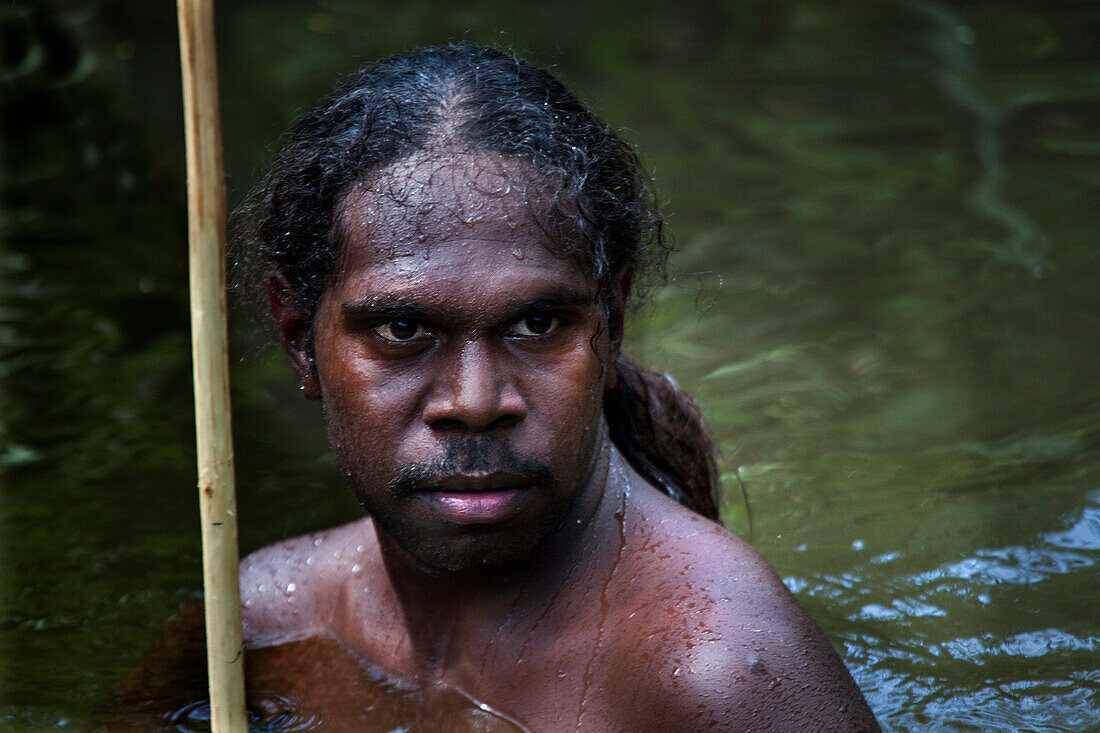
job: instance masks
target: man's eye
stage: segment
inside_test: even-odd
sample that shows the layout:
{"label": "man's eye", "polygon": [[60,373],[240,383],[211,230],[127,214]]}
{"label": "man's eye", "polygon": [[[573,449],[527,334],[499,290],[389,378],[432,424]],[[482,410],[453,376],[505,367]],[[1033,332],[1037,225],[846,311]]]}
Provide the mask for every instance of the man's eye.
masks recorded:
{"label": "man's eye", "polygon": [[513,331],[516,335],[523,336],[541,336],[550,334],[559,327],[560,321],[557,317],[549,315],[535,315],[523,318],[516,322]]}
{"label": "man's eye", "polygon": [[373,329],[375,333],[385,340],[399,342],[412,340],[424,336],[427,332],[423,324],[412,320],[392,320],[377,324]]}

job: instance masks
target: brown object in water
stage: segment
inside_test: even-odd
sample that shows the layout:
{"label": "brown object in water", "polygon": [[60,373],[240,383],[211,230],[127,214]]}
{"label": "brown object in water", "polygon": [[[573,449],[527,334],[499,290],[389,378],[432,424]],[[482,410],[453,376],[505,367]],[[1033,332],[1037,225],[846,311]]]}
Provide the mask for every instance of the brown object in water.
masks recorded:
{"label": "brown object in water", "polygon": [[[441,683],[397,676],[369,662],[340,642],[319,636],[283,644],[246,650],[247,706],[253,728],[280,730],[315,730],[366,733],[405,730],[447,733],[511,733],[526,729],[456,689]],[[206,697],[207,684],[202,603],[188,606],[169,622],[167,632],[148,654],[141,669],[99,715],[96,730],[206,731],[210,724],[210,709]]]}

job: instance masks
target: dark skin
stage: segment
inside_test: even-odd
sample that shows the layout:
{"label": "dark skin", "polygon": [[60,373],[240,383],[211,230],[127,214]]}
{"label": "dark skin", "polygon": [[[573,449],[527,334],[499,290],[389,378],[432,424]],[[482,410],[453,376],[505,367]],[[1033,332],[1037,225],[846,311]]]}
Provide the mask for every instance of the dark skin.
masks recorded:
{"label": "dark skin", "polygon": [[[251,554],[240,567],[246,646],[283,651],[247,659],[249,677],[262,676],[271,690],[282,673],[308,704],[310,689],[348,715],[360,715],[371,695],[319,669],[340,669],[336,664],[297,669],[288,642],[327,640],[345,653],[401,678],[446,684],[535,731],[878,730],[867,705],[832,647],[759,554],[733,534],[672,501],[631,469],[609,440],[601,409],[601,393],[614,385],[613,360],[619,348],[629,273],[615,277],[609,303],[578,259],[564,255],[533,186],[512,185],[530,176],[525,164],[504,159],[448,155],[404,161],[348,193],[340,213],[342,255],[311,327],[280,278],[271,281],[270,302],[283,345],[308,398],[321,400],[337,461],[369,516],[333,530],[285,541]],[[428,729],[463,729],[458,719]]]}

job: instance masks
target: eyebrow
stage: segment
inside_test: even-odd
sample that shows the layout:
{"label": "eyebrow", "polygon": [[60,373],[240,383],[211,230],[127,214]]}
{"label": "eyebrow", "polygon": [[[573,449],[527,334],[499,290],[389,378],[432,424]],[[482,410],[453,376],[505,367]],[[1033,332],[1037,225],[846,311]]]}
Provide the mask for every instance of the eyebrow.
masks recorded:
{"label": "eyebrow", "polygon": [[514,304],[511,308],[512,315],[517,316],[534,311],[557,308],[576,307],[590,304],[595,301],[596,296],[585,291],[579,290],[565,286],[557,286],[531,299]]}
{"label": "eyebrow", "polygon": [[[437,310],[399,296],[375,295],[342,304],[341,311],[344,317],[353,319],[379,316],[429,321],[438,320]],[[582,306],[595,302],[596,296],[585,291],[566,286],[554,286],[544,291],[533,298],[509,305],[507,318],[515,318],[534,311]]]}
{"label": "eyebrow", "polygon": [[387,296],[370,296],[356,301],[345,302],[341,307],[341,312],[345,317],[358,318],[369,316],[385,316],[423,320],[429,320],[432,316],[432,311],[423,306],[404,299]]}

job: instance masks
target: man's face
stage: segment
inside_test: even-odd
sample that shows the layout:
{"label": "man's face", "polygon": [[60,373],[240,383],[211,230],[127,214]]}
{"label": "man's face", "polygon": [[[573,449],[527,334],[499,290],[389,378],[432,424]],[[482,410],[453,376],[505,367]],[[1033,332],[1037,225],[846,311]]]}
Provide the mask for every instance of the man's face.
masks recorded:
{"label": "man's face", "polygon": [[319,392],[334,453],[357,498],[384,532],[417,561],[429,567],[450,570],[505,563],[527,555],[559,525],[589,484],[602,427],[601,401],[611,363],[607,329],[597,297],[596,283],[546,232],[546,206],[523,193],[529,171],[524,163],[485,157],[449,156],[398,164],[347,195],[341,210],[342,254],[314,320],[314,343]]}

